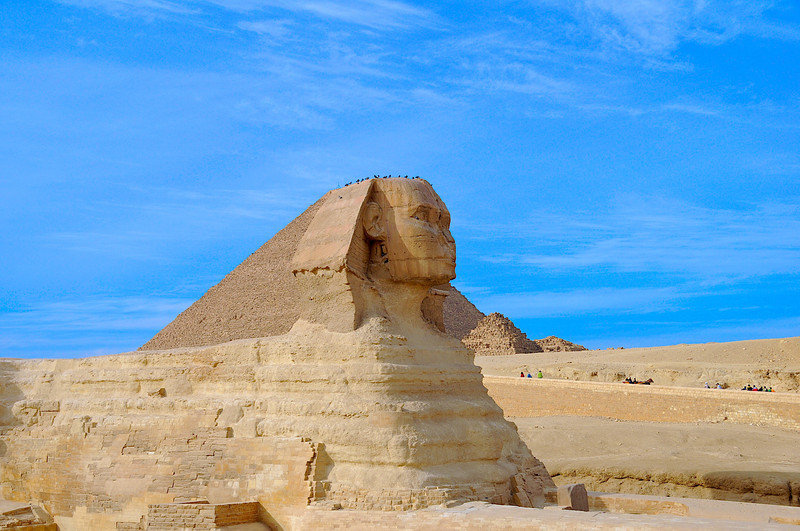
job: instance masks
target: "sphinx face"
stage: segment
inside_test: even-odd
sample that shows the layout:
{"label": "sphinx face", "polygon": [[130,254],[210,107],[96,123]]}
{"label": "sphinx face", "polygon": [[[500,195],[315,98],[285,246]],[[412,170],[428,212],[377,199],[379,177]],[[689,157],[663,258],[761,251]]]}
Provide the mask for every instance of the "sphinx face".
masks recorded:
{"label": "sphinx face", "polygon": [[384,197],[383,205],[386,234],[386,253],[392,280],[399,282],[413,282],[434,285],[443,284],[455,278],[455,242],[449,230],[450,222],[450,214],[444,203],[426,181],[419,179],[395,179],[384,181],[378,181],[378,193]]}

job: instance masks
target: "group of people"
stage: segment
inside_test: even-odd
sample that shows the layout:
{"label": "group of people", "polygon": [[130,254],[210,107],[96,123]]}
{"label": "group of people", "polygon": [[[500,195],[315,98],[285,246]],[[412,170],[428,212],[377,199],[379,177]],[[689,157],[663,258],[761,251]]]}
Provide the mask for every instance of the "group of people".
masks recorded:
{"label": "group of people", "polygon": [[[352,184],[355,184],[369,180],[369,178],[365,178],[363,179],[359,179],[355,181],[346,183],[344,186],[348,186]],[[407,175],[403,177],[399,175],[398,174],[397,178],[415,179],[419,179],[420,177],[418,176],[410,177]],[[384,176],[375,175],[371,178],[376,178],[374,179],[381,178],[392,178],[392,175]]]}
{"label": "group of people", "polygon": [[643,381],[639,381],[635,378],[630,377],[626,377],[623,381],[623,383],[631,384],[650,385],[654,382],[651,378],[647,380]]}
{"label": "group of people", "polygon": [[761,386],[756,387],[749,384],[748,384],[741,389],[743,390],[749,391],[770,392],[774,392],[772,388],[771,387]]}
{"label": "group of people", "polygon": [[[530,378],[532,378],[532,376],[530,372],[527,373],[527,376],[526,374],[523,370],[522,372],[521,370],[520,377],[525,378],[525,377]],[[539,378],[543,378],[543,374],[541,370],[540,369],[537,373],[536,377]]]}
{"label": "group of people", "polygon": [[[741,388],[741,390],[749,391],[770,392],[774,392],[771,387],[763,386],[756,386],[748,384]],[[726,384],[721,384],[717,382],[715,386],[711,387],[707,381],[704,385],[705,388],[725,389],[729,386]]]}

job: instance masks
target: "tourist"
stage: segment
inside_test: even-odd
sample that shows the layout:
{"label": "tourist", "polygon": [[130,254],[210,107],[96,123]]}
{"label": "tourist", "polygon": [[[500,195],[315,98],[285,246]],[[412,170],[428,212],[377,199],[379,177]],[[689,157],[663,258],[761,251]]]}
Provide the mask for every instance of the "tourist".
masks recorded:
{"label": "tourist", "polygon": [[524,372],[522,372],[519,374],[521,375],[519,376],[524,378],[525,376]]}
{"label": "tourist", "polygon": [[705,381],[704,388],[709,389],[710,387],[707,381],[706,383]]}
{"label": "tourist", "polygon": [[527,378],[532,378],[532,377],[530,373],[527,373]]}
{"label": "tourist", "polygon": [[543,374],[541,370],[539,370],[537,374],[537,378],[543,378]]}

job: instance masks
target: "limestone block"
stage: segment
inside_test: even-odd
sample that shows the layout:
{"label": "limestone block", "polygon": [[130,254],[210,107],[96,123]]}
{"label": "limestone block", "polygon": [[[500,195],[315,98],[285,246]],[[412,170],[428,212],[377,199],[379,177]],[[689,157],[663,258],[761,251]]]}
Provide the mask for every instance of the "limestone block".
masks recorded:
{"label": "limestone block", "polygon": [[219,413],[216,420],[216,426],[225,427],[229,427],[237,423],[244,416],[244,412],[241,406],[235,404],[224,407]]}

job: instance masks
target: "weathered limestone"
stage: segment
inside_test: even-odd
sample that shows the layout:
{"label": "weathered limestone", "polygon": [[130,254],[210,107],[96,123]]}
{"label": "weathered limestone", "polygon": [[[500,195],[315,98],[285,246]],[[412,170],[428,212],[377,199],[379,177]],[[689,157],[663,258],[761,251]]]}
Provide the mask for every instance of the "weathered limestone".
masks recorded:
{"label": "weathered limestone", "polygon": [[39,507],[35,505],[21,503],[7,502],[0,500],[0,530],[31,531],[57,531],[57,526],[49,515]]}
{"label": "weathered limestone", "polygon": [[[154,504],[149,506],[145,522],[147,531],[162,531],[180,529],[202,529],[214,531],[231,526],[260,523],[260,505],[255,502],[212,504],[204,502],[199,502],[175,504]],[[135,523],[130,527],[131,531],[146,528],[140,523]],[[267,525],[255,526],[267,531]]]}
{"label": "weathered limestone", "polygon": [[291,263],[298,283],[300,318],[286,335],[234,341],[212,346],[150,351],[75,360],[0,361],[0,495],[8,499],[39,500],[63,529],[107,529],[139,522],[149,505],[201,500],[217,503],[256,501],[279,523],[300,507],[316,501],[360,509],[399,510],[473,500],[532,506],[539,501],[543,488],[554,486],[543,465],[535,459],[487,392],[472,354],[459,341],[443,333],[442,303],[455,271],[455,250],[446,207],[425,180],[380,179],[328,192],[310,221]]}

